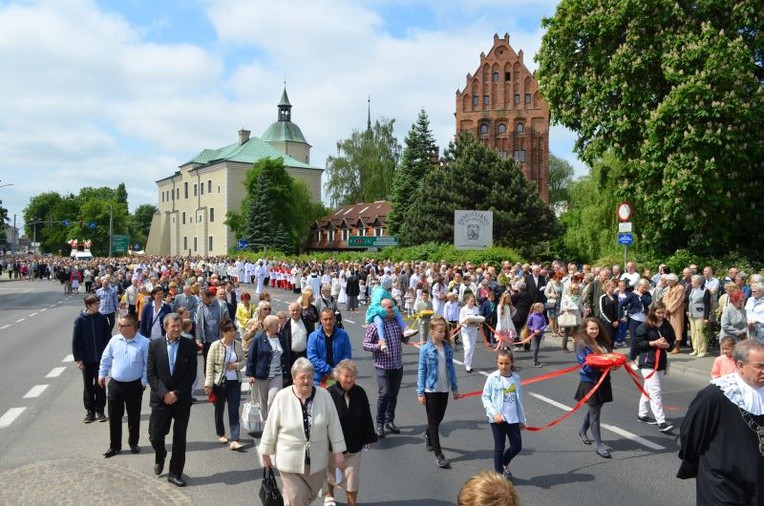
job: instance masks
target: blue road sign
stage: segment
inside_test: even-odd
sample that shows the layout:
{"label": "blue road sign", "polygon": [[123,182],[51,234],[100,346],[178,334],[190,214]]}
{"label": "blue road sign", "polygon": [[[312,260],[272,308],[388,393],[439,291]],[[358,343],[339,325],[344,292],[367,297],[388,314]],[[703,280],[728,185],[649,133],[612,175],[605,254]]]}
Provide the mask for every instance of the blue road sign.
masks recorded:
{"label": "blue road sign", "polygon": [[633,234],[631,233],[619,233],[618,236],[618,244],[621,245],[629,245],[633,243]]}
{"label": "blue road sign", "polygon": [[69,221],[71,220],[63,220],[62,223],[64,226],[69,226],[71,222]]}
{"label": "blue road sign", "polygon": [[249,245],[248,240],[244,239],[239,239],[241,240],[238,240],[237,248],[240,249],[244,249],[248,248]]}
{"label": "blue road sign", "polygon": [[88,226],[89,229],[94,229],[96,227],[96,223],[94,221],[90,221],[87,226]]}

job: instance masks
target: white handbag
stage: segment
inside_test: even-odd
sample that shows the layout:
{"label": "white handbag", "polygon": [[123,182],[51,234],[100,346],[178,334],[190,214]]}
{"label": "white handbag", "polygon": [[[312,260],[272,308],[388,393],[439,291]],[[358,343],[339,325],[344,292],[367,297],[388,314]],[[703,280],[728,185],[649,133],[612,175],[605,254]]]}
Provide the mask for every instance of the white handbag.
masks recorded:
{"label": "white handbag", "polygon": [[263,430],[264,423],[261,406],[259,402],[255,397],[255,391],[252,387],[250,400],[244,404],[241,417],[242,419],[242,426],[246,432],[253,433],[262,432]]}

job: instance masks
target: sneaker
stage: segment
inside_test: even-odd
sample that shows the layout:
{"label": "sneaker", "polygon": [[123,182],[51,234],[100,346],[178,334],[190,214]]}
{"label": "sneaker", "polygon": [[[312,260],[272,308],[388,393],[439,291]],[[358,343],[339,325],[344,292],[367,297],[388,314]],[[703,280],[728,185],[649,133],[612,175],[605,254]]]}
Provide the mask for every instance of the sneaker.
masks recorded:
{"label": "sneaker", "polygon": [[105,415],[103,411],[100,411],[96,413],[96,417],[99,422],[104,422],[108,421],[108,419]]}
{"label": "sneaker", "polygon": [[450,463],[449,462],[442,453],[437,455],[436,456],[436,462],[439,468],[446,468],[450,467]]}
{"label": "sneaker", "polygon": [[652,425],[657,425],[657,422],[653,419],[647,416],[638,416],[637,418],[640,422]]}
{"label": "sneaker", "polygon": [[87,424],[92,423],[96,420],[94,411],[88,411],[85,418],[84,418],[83,422]]}
{"label": "sneaker", "polygon": [[503,473],[504,478],[511,482],[513,482],[513,476],[509,468],[507,467],[505,467],[505,469]]}
{"label": "sneaker", "polygon": [[698,353],[697,356],[699,358],[705,357],[708,355],[705,353]]}
{"label": "sneaker", "polygon": [[664,433],[668,433],[673,429],[673,425],[672,425],[665,422],[664,423],[660,423],[656,424],[657,428],[662,432]]}

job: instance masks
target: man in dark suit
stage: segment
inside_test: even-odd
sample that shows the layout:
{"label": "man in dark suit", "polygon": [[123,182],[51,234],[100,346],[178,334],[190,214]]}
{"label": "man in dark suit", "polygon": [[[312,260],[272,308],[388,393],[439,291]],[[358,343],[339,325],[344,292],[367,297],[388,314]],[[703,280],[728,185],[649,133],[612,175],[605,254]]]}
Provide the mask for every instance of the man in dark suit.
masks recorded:
{"label": "man in dark suit", "polygon": [[149,347],[147,365],[148,382],[151,388],[150,405],[152,409],[149,424],[149,437],[155,452],[155,462],[154,471],[157,476],[162,473],[167,452],[165,445],[165,437],[169,432],[171,423],[174,419],[171,461],[167,478],[169,482],[180,487],[185,486],[182,476],[185,460],[186,436],[192,402],[192,389],[197,373],[197,352],[192,340],[180,339],[183,318],[176,313],[170,313],[164,317],[165,338],[152,340]]}
{"label": "man in dark suit", "polygon": [[546,299],[544,292],[547,282],[546,278],[542,274],[540,265],[533,265],[531,273],[525,277],[525,281],[528,292],[532,297],[534,303],[538,302],[545,303]]}

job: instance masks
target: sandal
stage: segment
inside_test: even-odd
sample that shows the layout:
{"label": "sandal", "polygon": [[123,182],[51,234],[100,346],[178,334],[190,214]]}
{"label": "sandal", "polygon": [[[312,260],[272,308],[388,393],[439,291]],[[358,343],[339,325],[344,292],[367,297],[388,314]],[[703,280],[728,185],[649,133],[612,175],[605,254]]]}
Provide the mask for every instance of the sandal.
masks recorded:
{"label": "sandal", "polygon": [[324,506],[336,506],[336,503],[334,498],[330,496],[327,496],[324,500]]}

